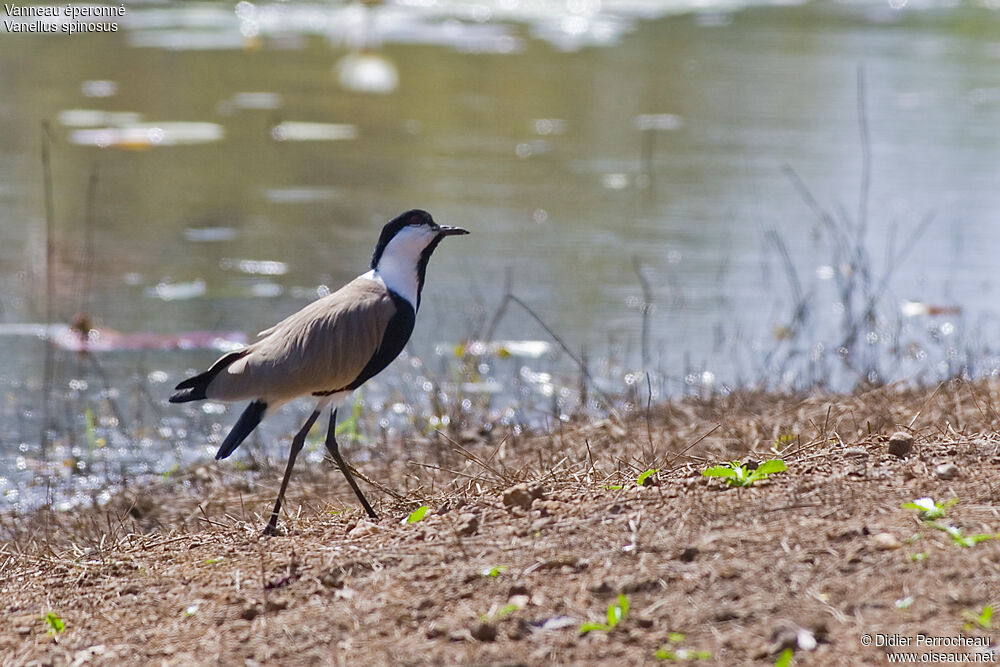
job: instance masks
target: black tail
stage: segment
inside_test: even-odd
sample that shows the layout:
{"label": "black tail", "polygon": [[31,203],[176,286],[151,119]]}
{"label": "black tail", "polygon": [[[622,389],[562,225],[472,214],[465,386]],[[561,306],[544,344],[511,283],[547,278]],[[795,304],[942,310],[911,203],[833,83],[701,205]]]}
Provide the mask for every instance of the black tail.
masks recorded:
{"label": "black tail", "polygon": [[174,388],[178,391],[169,398],[170,403],[179,403],[207,399],[206,390],[213,379],[224,369],[237,360],[249,353],[249,347],[225,355],[219,359],[206,371],[183,381]]}
{"label": "black tail", "polygon": [[262,419],[268,404],[258,400],[250,403],[244,411],[225,439],[215,456],[216,460],[224,459],[231,455],[256,427]]}

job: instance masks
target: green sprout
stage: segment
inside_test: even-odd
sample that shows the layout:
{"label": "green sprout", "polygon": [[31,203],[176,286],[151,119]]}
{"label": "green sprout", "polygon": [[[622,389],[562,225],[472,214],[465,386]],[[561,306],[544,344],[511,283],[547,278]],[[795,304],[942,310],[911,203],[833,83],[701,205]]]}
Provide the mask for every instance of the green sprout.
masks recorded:
{"label": "green sprout", "polygon": [[684,641],[685,637],[684,633],[672,632],[668,636],[668,641],[671,645],[667,647],[661,647],[654,653],[654,657],[658,660],[679,660],[683,661],[704,660],[711,660],[711,652],[681,648],[673,646]]}
{"label": "green sprout", "polygon": [[901,508],[916,510],[923,521],[933,521],[945,517],[946,510],[958,502],[958,498],[951,499],[942,503],[938,503],[929,497],[924,497],[916,499],[912,502],[904,503]]}
{"label": "green sprout", "polygon": [[409,514],[406,520],[406,523],[410,524],[418,522],[423,519],[429,509],[429,506],[423,505],[414,510],[411,514]]}
{"label": "green sprout", "polygon": [[774,664],[777,667],[789,667],[791,664],[794,652],[792,648],[785,648],[778,656]]}
{"label": "green sprout", "polygon": [[954,544],[964,547],[972,547],[981,542],[993,539],[995,536],[991,534],[979,534],[966,536],[962,534],[960,529],[952,525],[944,526],[936,523],[932,526],[946,533],[952,538]]}
{"label": "green sprout", "polygon": [[604,486],[605,491],[606,490],[619,490],[623,489],[623,486],[619,484],[615,485],[609,484]]}
{"label": "green sprout", "polygon": [[609,605],[606,613],[607,623],[588,622],[581,625],[579,631],[582,635],[592,631],[609,631],[613,629],[624,620],[627,615],[629,608],[629,603],[625,595],[619,594],[616,601]]}
{"label": "green sprout", "polygon": [[964,625],[964,629],[971,630],[976,626],[983,629],[991,630],[991,620],[993,612],[992,606],[986,604],[978,615],[970,611],[966,611],[962,614],[969,622]]}
{"label": "green sprout", "polygon": [[733,461],[721,466],[710,467],[703,472],[702,476],[724,478],[728,486],[743,487],[748,487],[772,474],[778,473],[787,470],[785,463],[780,459],[773,459],[762,463],[755,469],[751,470],[744,464],[738,461]]}
{"label": "green sprout", "polygon": [[648,469],[642,473],[638,476],[636,482],[637,486],[643,486],[649,481],[652,476],[660,471],[657,469]]}
{"label": "green sprout", "polygon": [[56,613],[50,611],[45,614],[44,619],[49,627],[48,634],[53,635],[61,633],[65,630],[65,624]]}
{"label": "green sprout", "polygon": [[923,552],[916,552],[908,555],[907,557],[910,561],[915,562],[921,562],[927,559],[927,554]]}
{"label": "green sprout", "polygon": [[498,578],[502,572],[506,571],[507,567],[505,566],[493,566],[495,567],[483,569],[481,573],[484,577]]}
{"label": "green sprout", "polygon": [[481,615],[480,619],[485,622],[494,619],[503,618],[518,610],[520,607],[516,604],[510,603],[490,613]]}

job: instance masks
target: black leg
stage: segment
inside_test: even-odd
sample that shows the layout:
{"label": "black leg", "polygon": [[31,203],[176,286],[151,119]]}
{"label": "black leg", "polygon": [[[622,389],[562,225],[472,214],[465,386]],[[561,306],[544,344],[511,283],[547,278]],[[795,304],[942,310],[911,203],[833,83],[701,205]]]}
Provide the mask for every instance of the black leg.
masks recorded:
{"label": "black leg", "polygon": [[277,535],[276,526],[286,488],[293,468],[296,457],[303,447],[306,438],[311,428],[319,416],[319,411],[314,411],[293,439],[289,457],[284,475],[271,517],[267,526],[264,530],[264,534],[272,536]]}
{"label": "black leg", "polygon": [[329,452],[339,467],[370,518],[378,520],[378,517],[362,493],[347,465],[339,452],[339,446],[335,437],[337,409],[332,409],[327,436],[325,443]]}

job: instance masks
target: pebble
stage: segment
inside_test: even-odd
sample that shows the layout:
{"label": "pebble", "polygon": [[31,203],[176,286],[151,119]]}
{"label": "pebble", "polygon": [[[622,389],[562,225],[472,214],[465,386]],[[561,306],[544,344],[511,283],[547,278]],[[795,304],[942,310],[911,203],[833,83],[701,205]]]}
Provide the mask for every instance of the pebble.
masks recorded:
{"label": "pebble", "polygon": [[496,640],[498,634],[497,629],[493,624],[482,622],[480,622],[471,629],[471,634],[474,639],[485,642],[492,642]]}
{"label": "pebble", "polygon": [[888,442],[888,452],[896,457],[903,458],[907,456],[911,451],[913,444],[913,436],[905,432],[899,431],[891,435]]}
{"label": "pebble", "polygon": [[545,492],[543,486],[539,484],[530,485],[526,483],[520,483],[504,491],[502,497],[502,501],[505,507],[509,508],[518,507],[525,510],[530,509],[533,500],[537,499],[544,499]]}
{"label": "pebble", "polygon": [[935,474],[939,479],[946,480],[951,480],[958,476],[959,470],[955,463],[948,463],[940,464],[935,469]]}
{"label": "pebble", "polygon": [[480,524],[478,515],[471,513],[463,513],[459,518],[459,523],[457,527],[457,531],[460,536],[467,537],[474,535],[478,532],[479,526]]}
{"label": "pebble", "polygon": [[900,541],[891,533],[887,532],[881,532],[872,536],[871,541],[875,548],[879,550],[894,550],[900,548],[902,545]]}

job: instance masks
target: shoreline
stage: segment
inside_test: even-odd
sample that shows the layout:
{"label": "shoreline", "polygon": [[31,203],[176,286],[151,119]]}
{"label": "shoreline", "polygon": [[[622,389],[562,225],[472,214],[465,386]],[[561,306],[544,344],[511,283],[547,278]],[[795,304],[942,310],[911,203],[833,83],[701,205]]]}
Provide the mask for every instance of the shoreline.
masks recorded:
{"label": "shoreline", "polygon": [[[953,381],[926,389],[882,388],[850,396],[737,394],[708,401],[676,400],[619,424],[609,420],[568,424],[550,434],[455,444],[442,439],[375,455],[358,469],[406,497],[398,501],[367,486],[382,521],[368,522],[339,472],[326,465],[304,465],[294,474],[276,539],[260,536],[281,470],[266,469],[235,477],[230,467],[207,463],[116,495],[106,507],[0,517],[0,589],[7,626],[0,630],[0,661],[6,664],[200,663],[327,664],[631,664],[687,655],[723,664],[770,663],[787,647],[805,664],[830,664],[849,656],[854,664],[881,664],[890,650],[991,651],[989,615],[997,576],[982,564],[1000,559],[1000,521],[995,514],[1000,386]],[[745,489],[702,476],[704,468],[730,460],[780,458],[788,468]],[[902,504],[928,497],[941,504],[957,497],[935,527]],[[912,449],[904,458],[889,453],[890,437],[899,430],[912,436]],[[913,645],[915,636],[965,638],[963,645]],[[909,638],[909,644],[863,644],[864,636]],[[408,513],[421,504],[429,507],[423,519],[407,524]],[[617,606],[620,623],[608,628],[607,614]],[[64,627],[57,633],[46,617],[51,613]],[[605,626],[582,633],[584,623]]]}

